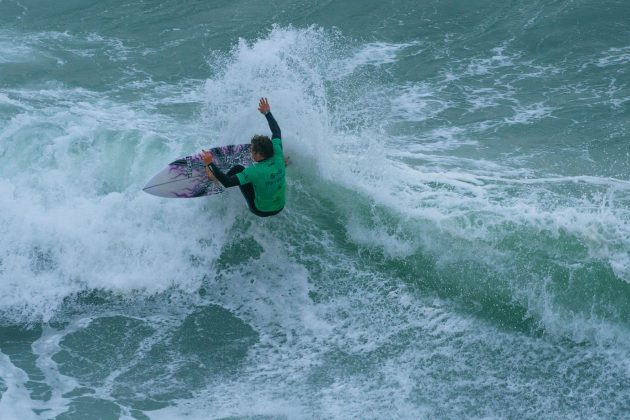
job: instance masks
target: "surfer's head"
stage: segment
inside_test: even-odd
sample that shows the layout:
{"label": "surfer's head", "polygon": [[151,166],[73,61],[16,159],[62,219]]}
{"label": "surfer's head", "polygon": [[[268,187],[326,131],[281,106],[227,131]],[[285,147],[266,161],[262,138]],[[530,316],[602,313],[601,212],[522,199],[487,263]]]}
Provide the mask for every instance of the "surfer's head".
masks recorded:
{"label": "surfer's head", "polygon": [[251,140],[251,150],[252,156],[255,161],[260,161],[272,157],[274,154],[273,144],[268,136],[254,135]]}

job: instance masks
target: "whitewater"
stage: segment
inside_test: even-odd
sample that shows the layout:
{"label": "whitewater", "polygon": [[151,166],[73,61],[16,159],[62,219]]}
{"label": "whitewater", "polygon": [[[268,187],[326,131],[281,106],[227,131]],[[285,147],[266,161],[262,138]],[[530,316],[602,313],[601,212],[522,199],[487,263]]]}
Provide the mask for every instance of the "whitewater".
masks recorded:
{"label": "whitewater", "polygon": [[[14,419],[427,418],[627,418],[630,408],[630,47],[630,5],[620,1],[456,1],[242,2],[78,2],[63,0],[53,6],[35,1],[0,1],[0,395],[0,418]],[[286,210],[270,219],[259,219],[250,214],[238,190],[198,199],[163,199],[141,192],[146,181],[172,160],[210,147],[247,142],[253,134],[270,134],[256,107],[260,96],[268,97],[282,132],[285,152],[289,157]]]}

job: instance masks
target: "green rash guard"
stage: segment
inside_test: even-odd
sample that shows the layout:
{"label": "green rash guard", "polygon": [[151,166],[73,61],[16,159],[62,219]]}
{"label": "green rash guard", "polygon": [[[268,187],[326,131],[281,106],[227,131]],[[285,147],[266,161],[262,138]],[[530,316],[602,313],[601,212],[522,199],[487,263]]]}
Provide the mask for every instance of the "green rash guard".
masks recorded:
{"label": "green rash guard", "polygon": [[283,155],[282,140],[279,138],[273,138],[272,141],[274,153],[272,157],[251,165],[236,175],[241,186],[252,182],[255,193],[255,205],[258,210],[265,212],[279,211],[285,206],[285,164]]}

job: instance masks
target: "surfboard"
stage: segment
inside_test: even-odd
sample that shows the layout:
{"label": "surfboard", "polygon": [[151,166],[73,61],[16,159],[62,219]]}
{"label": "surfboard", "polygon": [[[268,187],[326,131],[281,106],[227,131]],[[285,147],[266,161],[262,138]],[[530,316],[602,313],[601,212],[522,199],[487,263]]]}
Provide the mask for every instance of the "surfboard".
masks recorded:
{"label": "surfboard", "polygon": [[[220,183],[209,180],[200,152],[175,160],[152,177],[144,186],[143,191],[156,196],[171,198],[189,198],[200,197],[222,193],[225,189]],[[235,165],[239,164],[246,167],[252,163],[251,150],[251,144],[239,144],[217,147],[208,150],[214,155],[214,162],[222,171],[227,172]]]}

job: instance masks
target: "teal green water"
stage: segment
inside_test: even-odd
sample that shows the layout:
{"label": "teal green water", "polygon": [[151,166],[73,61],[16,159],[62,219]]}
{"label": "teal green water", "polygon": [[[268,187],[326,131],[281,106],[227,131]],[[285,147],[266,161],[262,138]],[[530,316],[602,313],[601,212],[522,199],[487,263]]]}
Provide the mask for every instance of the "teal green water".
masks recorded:
{"label": "teal green water", "polygon": [[[630,76],[630,4],[622,1],[329,1],[219,2],[185,1],[44,2],[1,0],[0,5],[0,303],[0,419],[404,418],[626,418],[630,410]],[[171,160],[208,147],[242,142],[269,129],[256,109],[259,96],[268,96],[292,162],[287,171],[287,206],[279,216],[262,220],[250,215],[238,190],[205,199],[164,200],[141,192],[144,182]]]}

